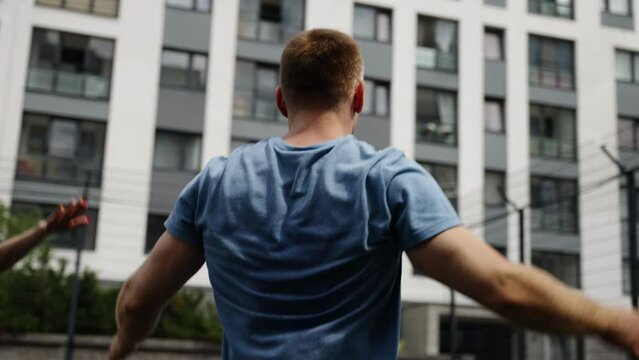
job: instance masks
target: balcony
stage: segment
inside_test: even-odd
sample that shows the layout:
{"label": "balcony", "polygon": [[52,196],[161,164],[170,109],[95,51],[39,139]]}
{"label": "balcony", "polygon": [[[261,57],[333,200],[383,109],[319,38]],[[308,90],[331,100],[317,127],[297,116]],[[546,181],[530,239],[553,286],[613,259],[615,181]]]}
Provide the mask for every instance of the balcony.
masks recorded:
{"label": "balcony", "polygon": [[422,47],[417,47],[416,62],[418,68],[437,70],[451,72],[455,72],[457,67],[457,59],[455,54],[447,53],[438,50],[434,48]]}
{"label": "balcony", "polygon": [[83,160],[76,158],[61,157],[42,155],[19,154],[18,158],[16,172],[16,178],[20,180],[33,181],[44,181],[49,183],[80,186],[85,184],[89,173],[91,174],[90,186],[95,187],[99,187],[101,183],[102,159],[89,159]]}
{"label": "balcony", "polygon": [[108,100],[110,91],[110,80],[108,77],[78,72],[74,72],[61,70],[32,67],[29,70],[27,82],[27,90],[35,92],[53,93],[66,96],[98,100]]}
{"label": "balcony", "polygon": [[544,15],[562,18],[570,19],[574,19],[574,7],[572,1],[565,3],[561,3],[556,0],[529,0],[528,2],[529,12]]}

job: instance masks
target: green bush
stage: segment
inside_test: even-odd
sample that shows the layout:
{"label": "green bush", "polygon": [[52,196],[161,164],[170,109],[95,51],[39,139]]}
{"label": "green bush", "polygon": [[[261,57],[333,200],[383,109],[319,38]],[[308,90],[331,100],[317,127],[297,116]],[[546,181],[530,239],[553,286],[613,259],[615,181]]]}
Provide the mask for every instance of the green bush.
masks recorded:
{"label": "green bush", "polygon": [[[45,243],[31,254],[17,267],[0,275],[0,333],[65,333],[67,328],[68,313],[74,277],[68,273],[69,268],[65,260],[59,260],[55,264],[51,252],[51,247]],[[221,343],[222,331],[214,304],[210,301],[205,301],[205,291],[197,289],[185,289],[176,294],[167,305],[154,333],[154,337],[211,341]],[[87,269],[81,277],[76,326],[77,334],[112,335],[115,331],[115,305],[119,289],[112,287],[101,286],[95,274]],[[38,217],[31,215],[16,217],[9,216],[7,210],[0,205],[0,239],[6,236],[11,236],[29,228],[37,221]]]}

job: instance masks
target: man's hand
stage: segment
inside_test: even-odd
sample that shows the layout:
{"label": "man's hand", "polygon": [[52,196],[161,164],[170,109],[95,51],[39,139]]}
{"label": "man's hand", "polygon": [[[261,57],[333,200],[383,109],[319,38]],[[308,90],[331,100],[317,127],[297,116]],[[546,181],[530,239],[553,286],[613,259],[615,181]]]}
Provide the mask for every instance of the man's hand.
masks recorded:
{"label": "man's hand", "polygon": [[639,312],[621,308],[610,308],[606,310],[610,319],[609,330],[602,336],[608,341],[624,348],[628,349],[637,357],[639,357]]}
{"label": "man's hand", "polygon": [[89,218],[84,213],[88,206],[86,199],[81,198],[77,202],[74,198],[66,207],[62,204],[59,204],[56,210],[52,213],[49,216],[46,220],[46,226],[45,224],[46,233],[57,233],[66,231],[74,228],[80,225],[85,225],[89,224]]}

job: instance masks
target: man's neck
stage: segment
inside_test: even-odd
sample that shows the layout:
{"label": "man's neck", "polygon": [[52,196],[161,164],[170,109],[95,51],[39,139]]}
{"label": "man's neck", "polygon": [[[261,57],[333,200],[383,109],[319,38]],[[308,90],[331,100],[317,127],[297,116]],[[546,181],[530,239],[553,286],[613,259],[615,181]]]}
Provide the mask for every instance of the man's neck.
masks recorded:
{"label": "man's neck", "polygon": [[339,113],[331,111],[325,111],[319,112],[298,112],[290,116],[289,121],[289,131],[283,138],[287,143],[293,146],[302,147],[309,146],[333,140],[352,134],[354,126],[354,122],[347,112],[343,111]]}

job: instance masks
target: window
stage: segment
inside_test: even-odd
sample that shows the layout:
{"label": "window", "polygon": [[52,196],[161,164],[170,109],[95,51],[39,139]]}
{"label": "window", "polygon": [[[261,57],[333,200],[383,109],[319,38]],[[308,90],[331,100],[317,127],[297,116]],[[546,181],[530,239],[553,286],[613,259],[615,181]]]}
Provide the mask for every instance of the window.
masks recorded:
{"label": "window", "polygon": [[240,0],[240,10],[238,34],[241,38],[255,40],[259,40],[273,42],[282,42],[299,32],[303,30],[304,18],[304,0]]}
{"label": "window", "polygon": [[275,90],[279,82],[279,68],[275,65],[265,64],[238,60],[236,64],[234,108],[234,116],[238,118],[249,118],[268,121],[280,121],[285,122],[286,120],[278,111],[275,100]]}
{"label": "window", "polygon": [[639,150],[639,120],[626,118],[618,118],[618,137],[619,147],[624,149],[631,150]]}
{"label": "window", "polygon": [[113,41],[81,35],[35,28],[33,34],[32,45],[30,57],[27,87],[28,91],[55,93],[61,95],[105,100],[109,97],[114,45]]}
{"label": "window", "polygon": [[[11,211],[15,214],[33,214],[39,219],[49,216],[56,208],[57,204],[41,204],[16,201],[12,203]],[[91,220],[87,226],[77,228],[76,231],[84,235],[84,239],[80,240],[84,242],[83,250],[94,250],[97,230],[98,210],[89,208],[85,212]],[[75,249],[77,245],[74,238],[73,232],[67,232],[62,234],[51,234],[49,238],[53,247],[67,249]]]}
{"label": "window", "polygon": [[391,14],[390,10],[383,9],[364,5],[356,4],[354,8],[354,23],[353,34],[356,39],[370,40],[387,43],[391,42]]}
{"label": "window", "polygon": [[531,177],[532,219],[532,229],[537,230],[573,234],[578,233],[578,212],[576,196],[577,192],[577,182],[572,180],[567,180],[539,177]]}
{"label": "window", "polygon": [[17,178],[21,179],[79,185],[84,184],[90,173],[92,186],[99,186],[101,181],[101,174],[105,142],[106,124],[98,122],[72,119],[26,113],[23,118],[16,173]]}
{"label": "window", "polygon": [[146,254],[150,252],[158,240],[160,236],[164,233],[165,229],[164,224],[168,217],[167,215],[153,214],[149,214],[147,221],[147,226],[145,246],[144,252]]}
{"label": "window", "polygon": [[389,108],[390,94],[390,86],[388,82],[378,81],[369,79],[365,79],[365,99],[362,114],[383,117],[388,117],[390,114]]}
{"label": "window", "polygon": [[616,77],[617,81],[627,82],[631,82],[639,84],[639,53],[621,50],[616,50]]}
{"label": "window", "polygon": [[119,0],[38,0],[35,2],[39,5],[64,8],[71,10],[112,17],[118,16]]}
{"label": "window", "polygon": [[437,182],[453,206],[457,208],[457,199],[458,195],[457,190],[457,169],[455,166],[426,163],[420,163],[433,177]]}
{"label": "window", "polygon": [[631,0],[602,0],[602,8],[604,12],[616,15],[627,16],[632,16],[632,5]]}
{"label": "window", "polygon": [[417,102],[416,106],[417,112],[416,136],[418,141],[422,141],[440,143],[451,145],[456,145],[456,129],[457,115],[456,94],[452,92],[437,90],[429,88],[418,87],[417,92]]}
{"label": "window", "polygon": [[197,135],[157,130],[156,134],[154,158],[153,164],[154,169],[163,170],[173,170],[191,172],[196,172],[200,169],[201,147],[201,137]]}
{"label": "window", "polygon": [[580,259],[579,255],[548,252],[542,251],[536,251],[532,250],[532,264],[550,273],[567,285],[574,288],[580,288]]}
{"label": "window", "polygon": [[211,0],[166,0],[166,7],[190,11],[201,12],[206,13],[210,13],[212,7]]}
{"label": "window", "polygon": [[417,66],[421,68],[454,72],[457,70],[457,22],[425,16],[419,16],[418,20],[417,53]]}
{"label": "window", "polygon": [[207,66],[207,55],[199,53],[193,53],[185,51],[169,49],[164,49],[162,53],[162,64],[160,80],[162,86],[182,88],[196,90],[205,90],[206,86]]}
{"label": "window", "polygon": [[528,0],[529,12],[539,14],[557,17],[572,19],[574,16],[574,7],[573,0]]}
{"label": "window", "polygon": [[538,157],[544,157],[572,161],[576,161],[576,139],[575,114],[573,110],[537,105],[530,105],[530,131],[531,133],[530,146],[531,155]]}
{"label": "window", "polygon": [[504,107],[504,101],[499,99],[486,98],[484,104],[484,112],[485,130],[490,132],[499,133],[505,133]]}
{"label": "window", "polygon": [[504,200],[502,196],[502,191],[506,191],[505,176],[504,172],[494,171],[485,171],[484,198],[484,203],[486,207],[495,208],[501,208],[505,207]]}
{"label": "window", "polygon": [[488,26],[485,30],[484,39],[484,56],[486,60],[501,61],[505,59],[504,42],[504,34],[503,30],[494,28],[488,28]]}
{"label": "window", "polygon": [[569,90],[574,89],[574,55],[573,42],[532,35],[529,41],[529,81],[531,85]]}

